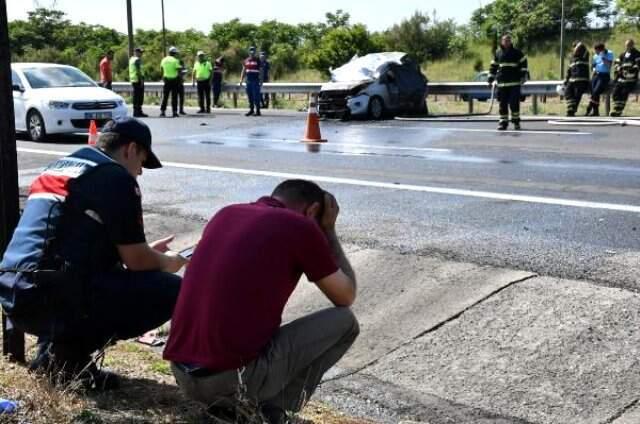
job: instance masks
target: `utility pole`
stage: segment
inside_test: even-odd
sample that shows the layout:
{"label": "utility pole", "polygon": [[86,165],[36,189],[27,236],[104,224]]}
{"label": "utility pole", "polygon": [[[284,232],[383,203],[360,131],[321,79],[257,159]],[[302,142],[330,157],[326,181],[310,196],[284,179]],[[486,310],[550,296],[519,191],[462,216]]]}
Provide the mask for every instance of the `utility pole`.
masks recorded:
{"label": "utility pole", "polygon": [[126,0],[127,8],[127,15],[128,35],[128,39],[129,57],[132,57],[134,53],[134,41],[133,30],[132,13],[131,0]]}
{"label": "utility pole", "polygon": [[560,46],[560,59],[561,57],[560,66],[560,75],[559,79],[564,79],[565,59],[564,47],[565,27],[565,0],[561,0],[561,23]]}
{"label": "utility pole", "polygon": [[164,0],[161,0],[162,23],[162,32],[163,52],[163,56],[167,56],[166,39],[165,18]]}
{"label": "utility pole", "polygon": [[[11,58],[8,33],[8,22],[6,0],[0,0],[0,112],[0,164],[0,215],[0,256],[2,256],[11,238],[19,219],[19,198],[15,128],[12,88],[11,65]],[[9,322],[3,311],[2,316],[3,354],[8,355],[10,360],[21,362],[25,361],[24,348],[24,334],[9,325]]]}

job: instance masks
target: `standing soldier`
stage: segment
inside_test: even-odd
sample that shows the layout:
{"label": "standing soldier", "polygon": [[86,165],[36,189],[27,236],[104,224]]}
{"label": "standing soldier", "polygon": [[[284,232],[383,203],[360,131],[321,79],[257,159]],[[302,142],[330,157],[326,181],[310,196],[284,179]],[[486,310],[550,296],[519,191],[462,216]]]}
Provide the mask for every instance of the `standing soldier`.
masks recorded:
{"label": "standing soldier", "polygon": [[179,117],[178,112],[178,83],[180,68],[180,63],[177,57],[178,53],[178,49],[172,46],[169,50],[169,55],[167,56],[161,61],[162,75],[164,83],[160,117],[165,117],[169,94],[171,95],[172,117]]}
{"label": "standing soldier", "polygon": [[[211,113],[211,80],[213,68],[211,62],[206,57],[204,51],[197,51],[197,57],[194,65],[192,77],[192,85],[195,85],[197,79],[197,88],[199,107],[198,113]],[[206,112],[205,109],[205,102],[206,104]]]}
{"label": "standing soldier", "polygon": [[567,110],[567,116],[572,118],[576,114],[581,99],[583,95],[589,88],[590,74],[590,69],[589,54],[585,45],[581,42],[576,42],[574,46],[573,54],[571,62],[567,71],[566,78],[564,83],[565,87],[565,95]]}
{"label": "standing soldier", "polygon": [[525,83],[528,73],[527,57],[519,50],[513,47],[511,35],[502,35],[500,47],[496,52],[494,59],[491,64],[488,82],[491,84],[497,80],[500,118],[498,130],[507,130],[509,119],[509,108],[511,111],[511,116],[515,131],[520,129],[520,108],[521,86]]}
{"label": "standing soldier", "polygon": [[222,90],[223,75],[225,70],[224,65],[225,61],[222,55],[215,60],[213,70],[213,79],[212,83],[213,87],[213,102],[214,106],[219,107],[219,100]]}
{"label": "standing soldier", "polygon": [[600,95],[607,89],[610,81],[610,71],[614,56],[613,52],[606,49],[604,43],[598,43],[594,45],[595,54],[592,61],[593,67],[591,98],[590,103],[587,109],[586,116],[599,116]]}
{"label": "standing soldier", "polygon": [[[270,63],[267,58],[266,52],[262,51],[260,53],[260,63],[262,75],[262,83],[269,82],[270,78]],[[269,108],[269,99],[270,93],[266,93],[261,95],[261,104],[262,108]]]}
{"label": "standing soldier", "polygon": [[250,110],[244,116],[250,116],[254,115],[254,107],[255,109],[255,116],[260,116],[261,114],[260,110],[261,96],[260,90],[261,80],[260,62],[256,54],[256,47],[249,47],[249,57],[244,62],[239,85],[241,86],[246,76],[247,81],[246,90],[248,96],[249,106]]}
{"label": "standing soldier", "polygon": [[129,59],[129,77],[133,90],[133,117],[149,117],[142,110],[142,106],[144,102],[144,76],[141,59],[144,49],[138,46],[134,51],[134,56]]}
{"label": "standing soldier", "polygon": [[106,54],[101,61],[99,65],[100,75],[100,84],[103,88],[112,89],[112,83],[113,79],[112,72],[112,62],[114,55],[113,50],[108,50]]}
{"label": "standing soldier", "polygon": [[640,52],[635,48],[633,39],[628,39],[625,44],[626,51],[615,61],[615,84],[612,95],[613,101],[613,111],[611,111],[610,116],[615,117],[621,116],[627,101],[629,95],[635,87],[638,81],[640,69]]}

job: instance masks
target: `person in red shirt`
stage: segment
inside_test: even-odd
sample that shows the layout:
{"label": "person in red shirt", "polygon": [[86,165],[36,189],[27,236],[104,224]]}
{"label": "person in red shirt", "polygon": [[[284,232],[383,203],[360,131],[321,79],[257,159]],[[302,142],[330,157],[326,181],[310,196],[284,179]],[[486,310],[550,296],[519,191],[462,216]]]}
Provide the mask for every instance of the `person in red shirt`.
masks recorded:
{"label": "person in red shirt", "polygon": [[99,65],[100,73],[100,84],[101,86],[110,90],[112,89],[113,76],[112,75],[112,61],[114,56],[114,52],[110,49],[106,54],[101,61]]}
{"label": "person in red shirt", "polygon": [[[233,411],[239,392],[246,401],[256,406],[270,423],[285,423],[287,412],[298,412],[311,396],[324,374],[347,352],[359,333],[358,322],[349,307],[356,298],[356,280],[354,272],[342,249],[335,230],[339,207],[335,197],[312,182],[303,180],[287,180],[277,186],[271,196],[261,198],[253,203],[231,205],[220,210],[208,223],[186,271],[172,320],[170,335],[163,357],[172,362],[172,370],[178,384],[187,396],[208,406],[216,405],[218,414],[222,410]],[[283,309],[303,273],[318,287],[335,306],[312,314],[281,326]]]}

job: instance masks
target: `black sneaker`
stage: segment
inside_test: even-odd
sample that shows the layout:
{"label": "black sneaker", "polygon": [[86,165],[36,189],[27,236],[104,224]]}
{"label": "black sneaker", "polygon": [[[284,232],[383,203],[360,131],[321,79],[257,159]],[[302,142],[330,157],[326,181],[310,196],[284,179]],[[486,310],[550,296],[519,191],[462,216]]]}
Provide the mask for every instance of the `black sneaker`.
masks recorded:
{"label": "black sneaker", "polygon": [[245,116],[250,116],[254,115],[254,112],[255,111],[252,110],[248,111],[246,114],[245,112]]}
{"label": "black sneaker", "polygon": [[501,122],[497,128],[497,130],[502,131],[506,130],[508,126],[508,124],[502,123]]}
{"label": "black sneaker", "polygon": [[172,117],[175,118],[177,118],[181,116],[177,113],[173,113]]}
{"label": "black sneaker", "polygon": [[139,113],[139,117],[145,118],[150,116],[144,113],[145,112],[141,112]]}
{"label": "black sneaker", "polygon": [[166,115],[164,111],[161,111],[159,117],[166,117]]}
{"label": "black sneaker", "polygon": [[204,111],[206,110],[200,110],[196,112],[199,114],[203,114],[208,113]]}
{"label": "black sneaker", "polygon": [[520,123],[515,123],[513,124],[514,126],[514,130],[519,131],[521,130],[521,126]]}
{"label": "black sneaker", "polygon": [[187,113],[183,110],[182,110],[178,113],[181,115],[187,115]]}
{"label": "black sneaker", "polygon": [[258,110],[255,114],[255,116],[261,116],[261,112],[259,111]]}

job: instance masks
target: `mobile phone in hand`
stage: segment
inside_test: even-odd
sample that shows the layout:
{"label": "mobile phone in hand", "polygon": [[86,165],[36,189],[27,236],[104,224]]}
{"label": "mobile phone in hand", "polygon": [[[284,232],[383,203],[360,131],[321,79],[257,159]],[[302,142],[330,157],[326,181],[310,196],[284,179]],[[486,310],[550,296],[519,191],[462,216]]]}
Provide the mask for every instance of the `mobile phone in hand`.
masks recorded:
{"label": "mobile phone in hand", "polygon": [[189,247],[180,251],[179,254],[181,256],[185,258],[186,259],[191,259],[192,256],[195,249],[195,246],[190,246],[192,247]]}

